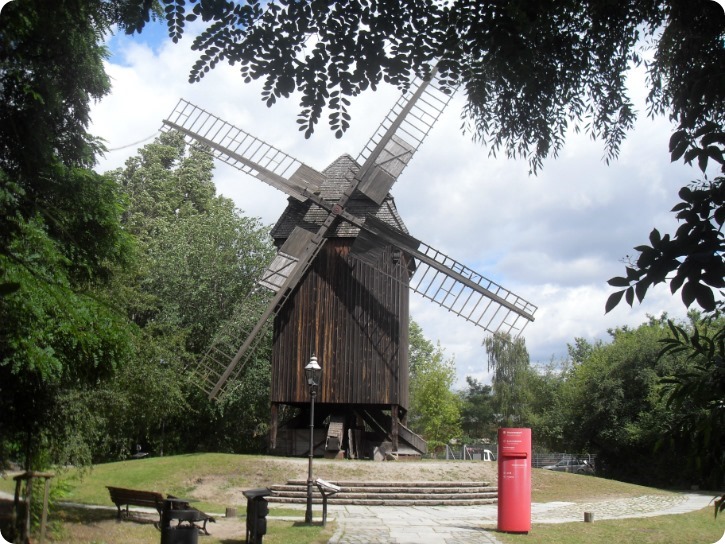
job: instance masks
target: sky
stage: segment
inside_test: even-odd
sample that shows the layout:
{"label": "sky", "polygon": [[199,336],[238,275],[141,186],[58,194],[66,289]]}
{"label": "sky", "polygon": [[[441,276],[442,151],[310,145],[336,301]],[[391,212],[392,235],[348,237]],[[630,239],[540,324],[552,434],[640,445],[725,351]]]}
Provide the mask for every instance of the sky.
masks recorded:
{"label": "sky", "polygon": [[[695,168],[669,161],[668,144],[673,125],[665,118],[649,119],[646,114],[644,72],[632,71],[627,81],[640,118],[621,147],[619,158],[607,165],[603,143],[593,141],[585,134],[570,133],[559,157],[547,159],[538,175],[530,175],[527,161],[490,156],[489,149],[460,132],[463,96],[456,95],[391,191],[410,234],[539,306],[534,320],[522,333],[533,364],[561,363],[576,338],[608,341],[608,329],[623,326],[637,327],[650,315],[684,318],[686,311],[678,295],[672,296],[667,285],[650,289],[644,302],[631,308],[623,302],[605,316],[605,302],[613,290],[606,280],[624,274],[624,258],[637,253],[631,248],[646,242],[653,227],[673,233],[677,225],[670,210],[678,201],[678,189],[700,175]],[[110,36],[107,44],[112,54],[105,67],[112,80],[113,92],[93,106],[91,133],[104,139],[109,151],[96,168],[102,172],[120,167],[158,134],[163,121],[182,97],[256,136],[320,171],[344,152],[356,157],[397,99],[399,91],[385,87],[353,99],[351,127],[342,139],[336,139],[323,120],[309,140],[297,128],[298,98],[283,99],[269,109],[261,100],[261,84],[244,84],[237,68],[220,64],[198,83],[190,84],[186,78],[198,54],[190,50],[191,34],[175,44],[165,37],[165,26],[156,24],[135,37]],[[411,296],[411,318],[422,326],[424,335],[445,350],[446,356],[455,360],[458,387],[464,387],[466,376],[490,382],[483,340],[487,333],[415,294]],[[260,218],[264,224],[273,224],[286,206],[286,194],[224,164],[218,162],[214,177],[218,192],[232,199],[246,215]]]}

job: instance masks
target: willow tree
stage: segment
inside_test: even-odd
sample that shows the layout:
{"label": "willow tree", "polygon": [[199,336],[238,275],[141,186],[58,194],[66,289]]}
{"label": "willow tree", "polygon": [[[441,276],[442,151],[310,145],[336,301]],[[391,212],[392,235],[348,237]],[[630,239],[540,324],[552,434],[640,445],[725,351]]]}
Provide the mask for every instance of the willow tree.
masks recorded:
{"label": "willow tree", "polygon": [[485,338],[483,344],[487,352],[488,371],[492,372],[493,404],[502,426],[510,427],[525,424],[528,392],[527,387],[527,378],[530,369],[529,365],[530,359],[523,338],[512,339],[507,333],[497,333]]}

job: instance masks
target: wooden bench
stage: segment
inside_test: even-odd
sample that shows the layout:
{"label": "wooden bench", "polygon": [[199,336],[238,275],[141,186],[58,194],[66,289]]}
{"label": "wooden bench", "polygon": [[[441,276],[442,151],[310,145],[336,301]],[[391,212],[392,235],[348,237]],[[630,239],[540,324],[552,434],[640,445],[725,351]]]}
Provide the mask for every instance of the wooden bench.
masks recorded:
{"label": "wooden bench", "polygon": [[[109,491],[112,502],[117,506],[118,512],[118,519],[122,519],[122,506],[126,505],[126,517],[128,517],[128,509],[130,505],[153,508],[158,512],[160,519],[164,508],[164,503],[165,499],[161,493],[150,491],[136,490],[106,486]],[[199,522],[204,522],[201,528],[205,534],[209,535],[206,526],[208,522],[215,522],[215,518],[193,507],[187,502],[178,502],[172,502],[172,510],[181,510],[185,511],[184,515],[177,513],[172,513],[171,517],[179,522],[186,521],[193,525]],[[168,495],[168,499],[177,499],[172,495]]]}
{"label": "wooden bench", "polygon": [[106,486],[109,491],[111,500],[116,506],[118,510],[118,519],[122,518],[122,506],[126,505],[126,518],[129,513],[128,509],[130,505],[144,507],[154,508],[160,516],[163,510],[164,498],[162,494],[157,492],[128,489]]}

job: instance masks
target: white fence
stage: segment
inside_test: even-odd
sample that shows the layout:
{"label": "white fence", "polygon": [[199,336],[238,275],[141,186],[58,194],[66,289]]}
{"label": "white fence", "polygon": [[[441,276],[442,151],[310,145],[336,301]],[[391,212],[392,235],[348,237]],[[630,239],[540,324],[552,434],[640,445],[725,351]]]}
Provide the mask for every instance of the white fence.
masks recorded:
{"label": "white fence", "polygon": [[[471,445],[447,444],[445,450],[445,460],[474,460],[495,461],[497,458],[497,444],[475,444]],[[550,452],[546,453],[534,452],[532,455],[532,468],[540,468],[544,466],[554,465],[562,460],[571,459],[579,459],[586,460],[590,466],[596,467],[596,455],[587,453],[581,454],[574,454],[563,452]]]}

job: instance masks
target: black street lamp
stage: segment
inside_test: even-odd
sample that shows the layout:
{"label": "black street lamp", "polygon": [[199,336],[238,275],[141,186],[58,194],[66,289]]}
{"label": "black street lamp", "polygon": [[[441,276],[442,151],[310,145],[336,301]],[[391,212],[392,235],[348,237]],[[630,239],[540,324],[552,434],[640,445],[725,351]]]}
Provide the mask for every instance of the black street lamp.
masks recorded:
{"label": "black street lamp", "polygon": [[321,366],[317,363],[317,358],[313,355],[308,364],[304,367],[305,375],[310,392],[310,433],[309,456],[307,486],[307,500],[305,518],[305,523],[312,524],[312,490],[313,480],[312,467],[314,448],[314,406],[322,371]]}

